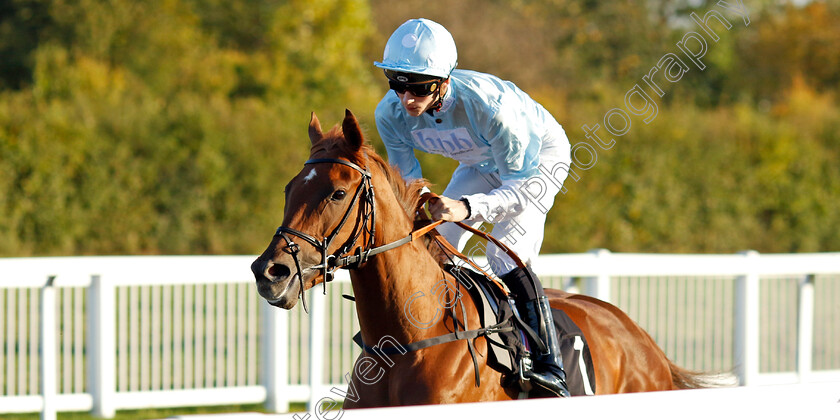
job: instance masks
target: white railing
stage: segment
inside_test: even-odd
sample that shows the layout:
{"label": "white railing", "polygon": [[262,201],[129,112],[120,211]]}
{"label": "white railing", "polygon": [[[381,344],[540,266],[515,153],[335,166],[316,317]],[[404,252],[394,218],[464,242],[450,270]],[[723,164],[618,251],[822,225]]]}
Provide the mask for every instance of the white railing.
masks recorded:
{"label": "white railing", "polygon": [[[254,256],[205,256],[201,257],[63,257],[0,259],[0,413],[42,411],[44,418],[54,418],[55,411],[91,411],[98,416],[111,418],[118,409],[264,402],[272,412],[286,412],[290,401],[308,401],[313,408],[319,399],[335,397],[330,388],[341,385],[359,351],[349,339],[358,328],[352,304],[340,296],[352,293],[344,271],[322,296],[320,286],[309,294],[310,314],[272,308],[257,296],[249,268]],[[840,253],[760,255],[754,252],[732,255],[681,255],[613,254],[600,249],[591,253],[541,256],[534,268],[549,287],[576,288],[616,304],[649,331],[670,357],[679,364],[699,371],[733,371],[742,385],[840,380]]]}

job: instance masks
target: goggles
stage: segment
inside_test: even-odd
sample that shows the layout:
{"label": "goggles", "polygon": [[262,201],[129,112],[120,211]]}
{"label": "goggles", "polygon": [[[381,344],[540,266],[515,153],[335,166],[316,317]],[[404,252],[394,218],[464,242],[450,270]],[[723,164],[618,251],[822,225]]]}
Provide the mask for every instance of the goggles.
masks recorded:
{"label": "goggles", "polygon": [[414,96],[423,97],[428,96],[437,91],[440,83],[440,80],[435,80],[426,82],[412,83],[407,83],[393,80],[389,80],[389,87],[397,93],[402,94],[408,91]]}
{"label": "goggles", "polygon": [[437,91],[442,80],[436,77],[427,75],[403,72],[386,69],[384,72],[389,81],[389,88],[400,94],[407,92],[411,93],[415,96],[429,96]]}

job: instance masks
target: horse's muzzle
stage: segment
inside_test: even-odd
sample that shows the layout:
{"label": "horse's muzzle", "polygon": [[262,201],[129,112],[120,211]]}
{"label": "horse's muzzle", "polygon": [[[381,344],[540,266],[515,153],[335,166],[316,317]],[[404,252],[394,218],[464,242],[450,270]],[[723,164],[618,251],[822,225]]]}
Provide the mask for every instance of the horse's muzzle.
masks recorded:
{"label": "horse's muzzle", "polygon": [[300,285],[292,271],[287,265],[262,258],[259,258],[251,264],[251,268],[256,280],[258,293],[272,305],[286,309],[289,309],[296,304],[300,290]]}

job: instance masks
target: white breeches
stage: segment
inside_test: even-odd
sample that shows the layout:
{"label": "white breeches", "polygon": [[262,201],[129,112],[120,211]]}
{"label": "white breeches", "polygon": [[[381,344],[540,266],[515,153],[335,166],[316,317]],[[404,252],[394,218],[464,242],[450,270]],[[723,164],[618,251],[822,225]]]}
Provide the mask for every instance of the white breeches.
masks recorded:
{"label": "white breeches", "polygon": [[[522,212],[514,216],[504,218],[493,226],[491,235],[513,250],[525,264],[531,263],[538,255],[543,241],[546,217],[566,176],[565,171],[554,171],[553,179],[548,179],[551,174],[547,171],[526,181],[524,188],[528,189],[529,193],[523,194],[527,201]],[[481,243],[471,245],[469,249],[464,249],[472,235],[453,223],[446,223],[436,228],[447,240],[469,257],[486,255],[491,270],[500,277],[517,267],[512,259],[503,251],[491,243],[485,244]],[[442,195],[457,200],[462,196],[479,193],[487,193],[500,185],[498,174],[483,174],[473,167],[460,164]],[[483,230],[481,220],[467,219],[464,223]],[[549,169],[554,162],[545,162],[545,166]]]}

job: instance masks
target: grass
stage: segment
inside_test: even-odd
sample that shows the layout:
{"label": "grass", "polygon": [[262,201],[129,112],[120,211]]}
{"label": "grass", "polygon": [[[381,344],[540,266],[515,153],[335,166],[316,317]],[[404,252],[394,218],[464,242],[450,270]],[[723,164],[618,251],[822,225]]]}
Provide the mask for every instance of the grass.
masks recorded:
{"label": "grass", "polygon": [[[267,412],[262,404],[244,404],[240,405],[217,406],[197,407],[190,407],[155,409],[131,410],[117,410],[114,420],[141,420],[162,419],[175,416],[184,415],[211,414],[253,412],[257,412],[266,413]],[[57,415],[59,420],[90,420],[99,419],[86,412],[62,412]],[[38,420],[40,417],[39,413],[26,413],[24,414],[0,414],[0,419],[5,420]],[[301,411],[305,410],[305,404],[301,403],[292,403],[290,406],[290,411]]]}

